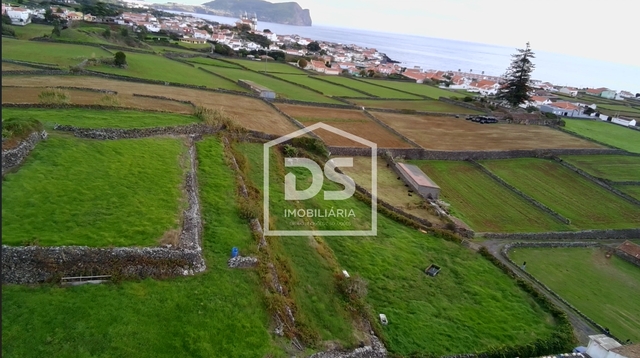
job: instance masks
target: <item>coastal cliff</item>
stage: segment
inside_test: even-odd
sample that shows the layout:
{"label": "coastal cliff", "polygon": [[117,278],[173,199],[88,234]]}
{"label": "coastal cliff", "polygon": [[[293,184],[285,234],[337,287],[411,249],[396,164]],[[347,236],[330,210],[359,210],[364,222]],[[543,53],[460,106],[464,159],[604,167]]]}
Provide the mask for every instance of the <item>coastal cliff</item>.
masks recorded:
{"label": "coastal cliff", "polygon": [[253,14],[257,14],[258,21],[270,22],[281,24],[301,26],[311,26],[312,22],[309,9],[301,9],[299,4],[295,2],[277,3],[272,3],[262,0],[216,0],[202,4],[202,5],[209,13],[220,16],[237,17],[244,13]]}

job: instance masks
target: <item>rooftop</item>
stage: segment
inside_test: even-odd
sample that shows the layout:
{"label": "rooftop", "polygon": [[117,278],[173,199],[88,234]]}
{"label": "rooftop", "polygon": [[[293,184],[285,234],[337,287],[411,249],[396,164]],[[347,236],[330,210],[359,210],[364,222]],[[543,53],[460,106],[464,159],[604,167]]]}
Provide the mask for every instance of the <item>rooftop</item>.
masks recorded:
{"label": "rooftop", "polygon": [[622,244],[618,247],[618,249],[626,253],[635,257],[640,258],[640,245],[638,245],[627,240]]}
{"label": "rooftop", "polygon": [[608,351],[610,351],[615,348],[621,347],[621,344],[614,339],[604,334],[601,334],[597,335],[593,335],[589,336],[590,340],[594,341],[596,343],[604,349]]}
{"label": "rooftop", "polygon": [[398,167],[402,170],[418,184],[418,185],[440,189],[440,187],[433,182],[424,172],[414,165],[402,163],[397,163]]}

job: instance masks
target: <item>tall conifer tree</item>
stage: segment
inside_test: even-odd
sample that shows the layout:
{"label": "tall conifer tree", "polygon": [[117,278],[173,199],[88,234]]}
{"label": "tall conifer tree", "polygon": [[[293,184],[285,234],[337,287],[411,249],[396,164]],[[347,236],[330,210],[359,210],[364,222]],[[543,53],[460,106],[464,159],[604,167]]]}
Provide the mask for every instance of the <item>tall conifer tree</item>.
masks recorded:
{"label": "tall conifer tree", "polygon": [[527,42],[525,49],[517,49],[518,53],[512,55],[512,62],[506,73],[506,82],[500,90],[498,94],[498,98],[504,100],[515,107],[531,99],[530,98],[529,94],[531,87],[530,88],[531,73],[535,67],[531,60],[536,57],[530,48],[530,44]]}

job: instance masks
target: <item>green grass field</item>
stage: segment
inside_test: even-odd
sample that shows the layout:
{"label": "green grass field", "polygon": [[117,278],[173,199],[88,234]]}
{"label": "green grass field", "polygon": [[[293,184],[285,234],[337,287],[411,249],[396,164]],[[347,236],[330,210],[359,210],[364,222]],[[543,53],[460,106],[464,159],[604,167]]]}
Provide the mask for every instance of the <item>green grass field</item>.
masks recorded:
{"label": "green grass field", "polygon": [[622,186],[617,186],[617,189],[621,190],[627,194],[639,200],[640,200],[640,186],[636,185],[624,185]]}
{"label": "green grass field", "polygon": [[319,91],[328,96],[345,97],[361,97],[366,95],[354,90],[315,79],[317,76],[298,75],[288,74],[275,74],[275,76],[293,82],[312,88]]}
{"label": "green grass field", "polygon": [[[303,237],[281,237],[276,240],[271,240],[271,250],[282,259],[287,261],[292,270],[292,295],[296,303],[298,320],[318,334],[323,341],[339,341],[343,347],[353,347],[358,343],[349,313],[344,302],[336,291],[334,272],[330,262],[325,259],[317,247],[313,238]],[[263,154],[263,146],[259,144],[240,143],[236,146],[236,150],[246,155],[250,175],[248,179],[258,187],[262,188],[263,176],[262,166]],[[271,201],[277,204],[271,209],[280,213],[285,206],[284,193],[283,188],[277,186],[279,177],[282,184],[282,177],[278,175],[282,170],[282,165],[275,165],[271,166]],[[280,230],[291,230],[300,229],[291,225],[289,220],[278,220],[275,227]],[[272,152],[272,164],[283,157]]]}
{"label": "green grass field", "polygon": [[147,79],[189,84],[204,86],[211,88],[220,88],[241,91],[245,91],[242,87],[190,66],[186,64],[171,60],[159,55],[132,53],[126,53],[127,68],[121,68],[106,66],[89,67],[89,69],[101,72]]}
{"label": "green grass field", "polygon": [[526,270],[573,305],[579,310],[600,324],[610,329],[611,333],[622,340],[630,339],[634,342],[640,341],[640,306],[636,300],[640,295],[640,269],[614,255],[610,258],[606,258],[604,250],[592,248],[517,248],[510,252],[509,256],[516,262],[527,262]]}
{"label": "green grass field", "polygon": [[87,285],[65,288],[49,285],[31,286],[4,285],[2,291],[2,355],[8,357],[76,357],[80,356],[121,357],[210,357],[219,356],[242,357],[287,356],[275,347],[268,330],[270,318],[266,310],[257,274],[250,270],[232,270],[227,268],[227,261],[232,247],[238,247],[243,254],[256,247],[245,219],[241,219],[235,201],[236,192],[235,176],[224,163],[221,142],[212,138],[198,143],[200,196],[204,220],[203,249],[207,264],[207,271],[194,277],[97,285]]}
{"label": "green grass field", "polygon": [[252,81],[258,84],[266,87],[276,92],[280,96],[291,99],[310,102],[331,103],[341,103],[333,99],[324,96],[320,94],[295,85],[254,72],[242,69],[238,69],[218,67],[208,66],[207,69],[213,72],[235,81],[242,79]]}
{"label": "green grass field", "polygon": [[39,24],[30,24],[25,26],[10,26],[14,30],[17,38],[21,40],[28,40],[32,38],[39,37],[43,37],[44,34],[50,36],[54,26]]}
{"label": "green grass field", "polygon": [[28,109],[16,108],[2,108],[2,118],[22,117],[23,118],[33,118],[37,119],[47,127],[52,129],[54,124],[71,125],[86,128],[143,128],[184,125],[194,123],[200,120],[194,116],[165,113],[159,113],[125,110],[97,111],[88,111],[85,109],[44,109],[32,108]]}
{"label": "green grass field", "polygon": [[608,110],[616,112],[618,111],[636,114],[640,114],[640,109],[636,107],[621,105],[603,104],[598,106],[598,108],[608,109]]}
{"label": "green grass field", "polygon": [[595,155],[589,156],[585,155],[583,156],[565,156],[561,158],[571,164],[583,170],[596,177],[606,179],[613,181],[640,181],[640,156],[604,155]]}
{"label": "green grass field", "polygon": [[145,139],[110,141],[86,140],[60,134],[52,133],[47,140],[39,143],[20,169],[15,173],[7,175],[2,186],[2,244],[17,245],[35,241],[42,246],[83,245],[97,247],[112,246],[156,246],[165,232],[179,227],[181,220],[182,194],[180,185],[184,179],[178,157],[187,150],[178,139]]}
{"label": "green grass field", "polygon": [[510,191],[469,163],[458,161],[410,161],[418,166],[441,187],[441,197],[450,204],[454,215],[458,217],[476,231],[485,232],[526,232],[559,231],[570,230],[567,226]]}
{"label": "green grass field", "polygon": [[[394,354],[407,355],[415,353],[441,355],[485,350],[491,346],[528,342],[550,335],[553,328],[552,318],[545,312],[510,279],[489,262],[476,253],[461,246],[411,229],[378,214],[378,232],[376,237],[328,236],[324,237],[335,255],[340,269],[346,269],[351,276],[360,275],[368,282],[368,294],[366,298],[373,314],[386,313],[390,323],[382,329],[389,350]],[[321,195],[300,203],[305,208],[328,209],[332,207],[354,210],[356,217],[349,219],[349,224],[363,231],[370,227],[370,207],[359,201],[349,199],[339,203],[321,200]],[[309,292],[318,294],[326,283],[312,277],[303,281]],[[315,227],[319,229],[343,228],[338,221],[314,220]],[[433,262],[442,267],[442,273],[434,279],[424,274],[423,270]],[[318,269],[314,259],[307,257],[294,259],[309,272]],[[279,241],[293,246],[292,240],[299,240],[295,245],[315,245],[308,237],[292,237]],[[308,171],[295,171],[299,182],[310,182]],[[339,185],[325,180],[323,188],[327,190],[341,190]],[[290,219],[281,216],[274,219],[278,228]],[[310,251],[307,247],[300,255]]]}
{"label": "green grass field", "polygon": [[2,57],[6,59],[10,59],[51,64],[63,66],[73,66],[77,65],[85,59],[92,57],[112,57],[111,54],[97,47],[85,46],[71,44],[36,42],[15,40],[4,38],[2,40]]}
{"label": "green grass field", "polygon": [[241,60],[237,59],[227,59],[227,61],[239,64],[251,70],[261,72],[265,72],[265,64],[266,66],[266,72],[269,73],[295,74],[302,75],[306,75],[307,73],[300,69],[293,66],[287,64],[270,61]]}
{"label": "green grass field", "polygon": [[186,59],[186,61],[193,63],[204,65],[222,67],[230,68],[241,69],[241,67],[224,61],[220,61],[215,59],[200,57],[196,57],[192,58]]}
{"label": "green grass field", "polygon": [[383,108],[400,109],[430,112],[450,113],[461,114],[480,114],[481,112],[435,100],[398,101],[386,100],[373,100],[360,99],[356,100],[352,100],[352,102],[365,107],[372,108]]}
{"label": "green grass field", "polygon": [[[322,79],[334,83],[344,85],[348,87],[366,92],[377,97],[384,98],[413,99],[420,99],[420,97],[418,96],[396,91],[392,89],[383,87],[349,78],[340,76],[328,76],[318,76]],[[357,97],[367,97],[365,94],[361,94]]]}
{"label": "green grass field", "polygon": [[369,83],[413,93],[416,94],[429,97],[434,99],[438,99],[440,97],[444,97],[448,98],[457,94],[455,92],[442,89],[435,86],[420,84],[413,82],[406,82],[386,80],[365,79],[363,80]]}
{"label": "green grass field", "polygon": [[640,208],[630,203],[592,182],[555,162],[548,160],[529,158],[485,161],[482,164],[507,182],[570,220],[572,225],[579,229],[598,229],[635,228],[640,225]]}
{"label": "green grass field", "polygon": [[640,132],[617,125],[601,121],[572,119],[565,119],[566,124],[565,128],[573,132],[616,147],[632,152],[640,153]]}
{"label": "green grass field", "polygon": [[147,42],[154,52],[158,53],[173,52],[183,53],[194,54],[194,51],[189,49],[172,47],[173,46],[163,46],[160,44],[153,42]]}

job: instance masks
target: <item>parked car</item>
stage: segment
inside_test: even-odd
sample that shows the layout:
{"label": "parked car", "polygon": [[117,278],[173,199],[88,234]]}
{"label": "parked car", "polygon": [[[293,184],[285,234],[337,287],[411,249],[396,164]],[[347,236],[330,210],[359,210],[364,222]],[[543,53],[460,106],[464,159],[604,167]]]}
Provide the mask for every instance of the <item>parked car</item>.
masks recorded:
{"label": "parked car", "polygon": [[473,122],[482,123],[480,124],[493,123],[497,123],[498,121],[495,117],[487,116],[479,115],[481,116],[476,116],[471,119]]}

